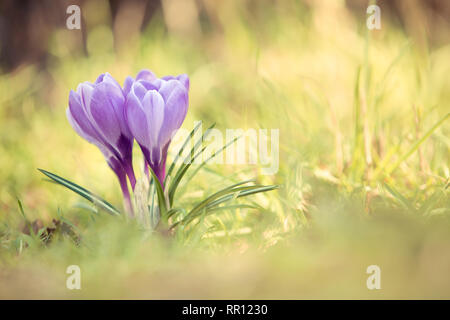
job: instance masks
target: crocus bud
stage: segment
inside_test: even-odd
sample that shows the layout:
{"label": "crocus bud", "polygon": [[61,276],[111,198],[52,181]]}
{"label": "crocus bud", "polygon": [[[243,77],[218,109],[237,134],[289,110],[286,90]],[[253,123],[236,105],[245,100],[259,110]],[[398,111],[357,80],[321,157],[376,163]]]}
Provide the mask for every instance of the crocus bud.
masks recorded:
{"label": "crocus bud", "polygon": [[180,127],[184,120],[188,109],[188,98],[189,80],[186,74],[175,77],[156,78],[153,73],[147,70],[142,70],[135,79],[129,78],[125,81],[124,91],[128,93],[126,99],[126,120],[133,136],[140,146],[144,155],[146,161],[155,173],[160,183],[164,188],[165,170],[167,154],[169,145],[173,136]]}
{"label": "crocus bud", "polygon": [[123,91],[119,84],[107,73],[99,75],[95,83],[85,82],[78,85],[76,92],[71,90],[69,96],[69,106],[66,111],[67,117],[72,127],[80,136],[98,147],[103,154],[108,164],[118,177],[122,190],[127,208],[127,211],[132,212],[130,197],[128,190],[126,179],[127,175],[133,189],[136,182],[132,164],[132,155],[133,137],[125,120],[124,109],[125,111],[125,96]]}

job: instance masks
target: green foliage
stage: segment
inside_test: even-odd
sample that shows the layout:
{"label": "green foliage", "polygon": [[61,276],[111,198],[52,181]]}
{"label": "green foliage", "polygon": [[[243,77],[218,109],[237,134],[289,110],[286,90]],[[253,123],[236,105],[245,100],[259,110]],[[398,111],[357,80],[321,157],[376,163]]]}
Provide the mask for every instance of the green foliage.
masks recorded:
{"label": "green foliage", "polygon": [[42,169],[37,169],[58,184],[63,186],[74,192],[98,206],[104,209],[109,213],[115,215],[121,214],[118,210],[107,201],[94,194],[88,190],[72,182],[57,175]]}
{"label": "green foliage", "polygon": [[[270,298],[445,298],[449,297],[450,235],[450,131],[448,110],[450,102],[450,46],[428,47],[386,20],[381,31],[368,32],[362,19],[356,18],[338,3],[332,8],[323,2],[294,2],[244,1],[229,1],[209,7],[214,17],[211,27],[200,22],[192,36],[178,35],[164,26],[164,13],[157,11],[148,27],[133,45],[120,47],[120,42],[102,41],[97,48],[95,38],[112,39],[111,21],[102,21],[102,14],[84,32],[89,45],[86,56],[72,53],[77,40],[76,32],[58,29],[51,40],[48,67],[22,66],[12,73],[0,75],[0,248],[0,297],[64,298]],[[97,74],[107,71],[119,80],[145,67],[154,70],[158,75],[188,73],[191,79],[190,108],[183,126],[191,132],[178,154],[169,153],[165,193],[154,177],[149,183],[148,212],[156,222],[159,210],[168,233],[143,231],[142,225],[120,218],[121,194],[114,174],[108,169],[100,152],[77,136],[67,123],[64,110],[70,90],[83,80],[94,81]],[[280,128],[280,168],[274,176],[261,176],[261,165],[230,166],[212,163],[212,158],[195,165],[192,161],[203,152],[201,128],[192,124],[199,119],[222,128]],[[66,266],[79,263],[83,271],[83,292],[68,292],[64,287]],[[382,269],[382,290],[367,292],[365,267],[378,263]],[[31,228],[37,219],[47,228],[54,229],[53,218],[62,221],[51,242],[42,241],[44,228]],[[36,168],[51,168],[52,173],[41,169],[46,178],[74,192],[65,192],[43,182]],[[63,221],[72,226],[81,243],[75,246],[68,228],[61,227]],[[135,168],[144,161],[135,147]],[[217,151],[213,157],[220,157],[225,149]],[[58,214],[63,207],[65,220]]]}
{"label": "green foliage", "polygon": [[[176,172],[173,179],[171,174],[180,156],[199,127],[199,124],[194,128],[183,144],[174,161],[169,168],[165,182],[172,181],[168,190],[168,202],[160,181],[150,167],[151,177],[149,183],[153,188],[149,188],[151,197],[151,204],[148,205],[148,211],[147,215],[152,216],[156,210],[155,203],[155,196],[157,200],[159,215],[164,225],[167,225],[168,219],[176,213],[184,212],[183,208],[172,208],[174,201],[175,191],[188,170],[198,157],[202,155],[207,146],[202,147],[200,151],[196,151],[206,139],[207,135],[216,124],[212,124],[206,131],[194,144],[189,154],[189,158],[185,159]],[[273,191],[277,186],[268,186],[258,185],[239,187],[252,181],[244,181],[223,189],[208,197],[199,203],[180,220],[171,225],[171,230],[179,224],[188,224],[198,217],[200,210],[204,215],[228,209],[235,208],[257,209],[257,207],[249,205],[234,205],[222,207],[217,207],[228,201],[262,192]],[[120,215],[119,211],[107,201],[95,195],[87,189],[57,175],[42,169],[37,169],[53,181],[67,188],[93,203],[104,209],[109,213],[115,215]],[[198,169],[200,169],[210,160],[224,150],[238,139],[235,138],[201,163]],[[19,205],[23,215],[23,209],[19,200]],[[197,169],[190,179],[199,171]]]}

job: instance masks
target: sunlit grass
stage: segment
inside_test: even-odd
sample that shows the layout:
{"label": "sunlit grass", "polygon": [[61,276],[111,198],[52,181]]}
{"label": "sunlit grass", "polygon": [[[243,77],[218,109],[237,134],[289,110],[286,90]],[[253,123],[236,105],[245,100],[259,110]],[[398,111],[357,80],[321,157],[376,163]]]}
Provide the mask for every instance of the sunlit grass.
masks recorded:
{"label": "sunlit grass", "polygon": [[[274,10],[262,9],[253,15],[246,10],[233,11],[234,5],[223,5],[217,13],[221,28],[192,39],[165,33],[157,14],[136,45],[115,54],[112,42],[105,41],[94,47],[95,39],[113,35],[106,26],[95,27],[88,35],[89,57],[70,55],[71,38],[66,30],[59,30],[52,45],[53,58],[46,71],[29,66],[0,77],[0,283],[0,297],[175,298],[363,298],[450,297],[450,200],[449,196],[450,130],[449,122],[450,78],[449,46],[424,50],[402,32],[386,23],[381,31],[366,34],[365,23],[346,16],[339,19],[323,11],[310,12],[299,6],[277,6]],[[280,128],[280,170],[275,176],[263,176],[258,165],[207,165],[186,185],[179,185],[177,205],[188,211],[219,188],[256,177],[259,183],[281,185],[279,190],[258,194],[251,201],[261,209],[235,208],[202,218],[191,228],[178,228],[172,236],[146,232],[136,223],[94,212],[82,199],[58,186],[45,181],[36,168],[45,168],[90,189],[118,207],[122,206],[119,187],[99,151],[81,139],[72,131],[65,117],[69,90],[105,71],[120,79],[143,68],[150,68],[158,75],[188,73],[191,79],[190,107],[183,127],[191,131],[196,120],[216,124],[216,128]],[[73,224],[80,241],[78,246],[71,235],[59,229],[46,246],[36,235],[24,235],[25,220],[18,205],[19,198],[27,221],[42,220],[45,227],[53,227],[52,218]],[[378,264],[382,271],[382,291],[368,291],[365,285],[367,265]],[[82,290],[77,292],[66,290],[66,266],[78,264],[82,271]],[[143,160],[135,147],[135,166]]]}

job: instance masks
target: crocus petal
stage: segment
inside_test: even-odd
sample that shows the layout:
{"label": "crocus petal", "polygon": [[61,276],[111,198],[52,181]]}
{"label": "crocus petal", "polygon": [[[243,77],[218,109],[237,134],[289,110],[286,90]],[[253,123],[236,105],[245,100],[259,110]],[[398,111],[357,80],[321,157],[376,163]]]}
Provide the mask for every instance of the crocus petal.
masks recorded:
{"label": "crocus petal", "polygon": [[161,87],[159,91],[165,101],[164,121],[159,138],[159,143],[164,145],[171,140],[177,129],[178,130],[184,120],[187,112],[188,102],[188,93],[184,86],[178,80],[171,80],[164,83]]}
{"label": "crocus petal", "polygon": [[162,79],[167,81],[172,80],[177,80],[181,82],[186,89],[187,90],[189,90],[189,85],[190,85],[189,81],[189,77],[185,74],[182,74],[175,77],[173,76],[166,76],[162,77]]}
{"label": "crocus petal", "polygon": [[142,106],[146,115],[148,124],[151,144],[152,145],[148,146],[153,148],[157,146],[159,133],[163,124],[165,107],[163,98],[161,96],[156,90],[152,90],[147,92],[143,100]]}
{"label": "crocus petal", "polygon": [[106,74],[104,83],[96,87],[98,90],[102,90],[108,97],[111,103],[114,112],[120,127],[120,130],[123,135],[132,140],[132,136],[127,124],[125,120],[125,96],[119,84],[108,74]]}
{"label": "crocus petal", "polygon": [[152,81],[156,79],[158,79],[157,78],[154,73],[149,70],[145,69],[143,69],[137,74],[136,79],[137,80],[143,80]]}
{"label": "crocus petal", "polygon": [[83,107],[84,107],[90,104],[91,98],[94,90],[94,86],[91,83],[87,82],[83,82],[85,83],[80,83],[77,88],[77,92],[80,97],[80,100]]}
{"label": "crocus petal", "polygon": [[154,90],[158,91],[160,87],[161,86],[156,85],[157,81],[161,81],[158,79],[157,80],[150,82],[151,81],[141,80],[140,80],[136,82],[140,84],[147,90]]}
{"label": "crocus petal", "polygon": [[72,90],[71,90],[69,94],[69,107],[66,113],[68,117],[69,121],[76,132],[82,137],[92,143],[96,142],[101,144],[101,138],[92,126],[90,122],[87,117],[85,109],[82,107],[79,95]]}
{"label": "crocus petal", "polygon": [[132,134],[138,143],[142,146],[149,146],[151,142],[149,135],[149,128],[146,114],[143,109],[141,103],[132,90],[127,97],[125,113],[127,123]]}
{"label": "crocus petal", "polygon": [[167,81],[163,81],[161,86],[158,91],[161,95],[166,103],[172,95],[178,96],[179,94],[187,95],[187,91],[180,81],[172,79],[172,80]]}
{"label": "crocus petal", "polygon": [[97,146],[103,154],[108,164],[115,173],[119,179],[128,211],[132,214],[132,208],[126,180],[127,175],[134,190],[136,181],[132,165],[132,157],[133,137],[128,127],[125,117],[125,96],[123,90],[114,78],[107,73],[100,75],[94,83],[85,82],[78,85],[77,92],[71,91],[69,95],[69,106],[66,111],[66,113],[69,123],[78,134],[89,142]]}
{"label": "crocus petal", "polygon": [[99,83],[103,82],[104,78],[106,74],[107,73],[103,73],[101,74],[97,77],[97,78],[95,82],[95,84],[99,84]]}
{"label": "crocus petal", "polygon": [[84,131],[81,128],[74,118],[73,117],[69,107],[66,110],[66,115],[69,122],[73,129],[84,139],[98,147],[106,159],[108,159],[114,156],[110,150],[97,138],[93,137],[89,135]]}
{"label": "crocus petal", "polygon": [[121,87],[119,83],[108,73],[105,73],[103,76],[103,83],[107,83],[112,84],[110,85],[117,87],[115,88],[121,89]]}
{"label": "crocus petal", "polygon": [[110,99],[114,112],[119,123],[121,132],[128,138],[132,140],[132,137],[127,124],[125,120],[125,96],[123,91],[119,84],[109,73],[105,73],[102,84],[101,84],[96,87],[100,90],[103,90]]}
{"label": "crocus petal", "polygon": [[177,78],[185,87],[188,92],[190,85],[189,77],[185,74],[182,74],[178,76],[177,77]]}
{"label": "crocus petal", "polygon": [[126,121],[132,134],[139,144],[146,160],[148,164],[157,175],[162,184],[165,177],[165,165],[167,156],[167,152],[171,139],[183,122],[187,112],[188,104],[189,78],[184,74],[177,76],[168,76],[161,78],[157,78],[150,70],[143,70],[136,75],[136,79],[129,77],[124,82],[124,91],[126,94]]}
{"label": "crocus petal", "polygon": [[95,143],[98,142],[98,139],[97,139],[92,136],[88,134],[84,131],[73,117],[69,106],[66,110],[66,116],[69,122],[69,123],[72,127],[77,133],[79,135],[86,140],[91,143]]}
{"label": "crocus petal", "polygon": [[132,77],[128,76],[127,77],[124,82],[123,89],[125,96],[127,96],[131,89],[133,82],[134,84],[134,79]]}
{"label": "crocus petal", "polygon": [[145,85],[145,82],[138,81],[134,83],[131,90],[132,90],[135,96],[141,101],[142,101],[144,97],[148,90],[144,85]]}
{"label": "crocus petal", "polygon": [[87,106],[88,112],[94,121],[93,125],[108,143],[114,146],[116,145],[122,132],[121,124],[114,110],[118,108],[123,108],[124,100],[123,93],[109,84],[102,82],[95,87],[90,104]]}

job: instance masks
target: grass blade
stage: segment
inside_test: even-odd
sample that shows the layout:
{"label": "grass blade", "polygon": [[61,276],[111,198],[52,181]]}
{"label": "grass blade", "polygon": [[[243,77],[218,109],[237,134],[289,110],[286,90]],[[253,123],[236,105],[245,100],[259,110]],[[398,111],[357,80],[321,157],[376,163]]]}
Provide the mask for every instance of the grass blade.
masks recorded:
{"label": "grass blade", "polygon": [[424,141],[431,136],[434,131],[443,123],[450,117],[450,113],[447,113],[444,117],[435,124],[424,136],[415,143],[413,145],[404,155],[399,158],[399,159],[394,165],[387,169],[386,173],[386,177],[387,176],[391,173],[404,161],[415,152]]}
{"label": "grass blade", "polygon": [[179,223],[187,224],[189,223],[199,216],[199,212],[208,211],[218,209],[217,206],[225,202],[229,201],[233,199],[244,197],[258,193],[270,191],[278,188],[278,186],[276,185],[263,186],[259,185],[247,186],[240,186],[250,181],[245,181],[229,187],[228,187],[217,192],[201,202],[190,211]]}
{"label": "grass blade", "polygon": [[220,190],[209,196],[194,207],[188,214],[188,216],[203,208],[204,207],[210,202],[228,193],[232,192],[236,192],[236,188],[245,184],[252,182],[254,182],[254,180],[247,180],[232,185]]}
{"label": "grass blade", "polygon": [[189,135],[185,140],[183,144],[172,163],[167,172],[167,174],[165,180],[166,181],[168,176],[170,176],[172,172],[173,171],[177,161],[178,161],[187,145],[190,140],[201,125],[201,122],[198,122],[198,123],[190,133]]}
{"label": "grass blade", "polygon": [[171,183],[169,189],[169,202],[170,206],[172,206],[175,193],[178,186],[182,178],[185,174],[194,161],[202,154],[206,147],[203,147],[201,151],[196,154],[194,153],[209,134],[211,129],[216,125],[213,123],[198,140],[194,145],[191,150],[189,156],[185,158],[182,165],[180,166],[175,175],[175,177]]}
{"label": "grass blade", "polygon": [[[219,150],[214,152],[210,157],[202,162],[195,170],[192,175],[189,176],[186,182],[186,184],[193,179],[193,178],[207,163],[209,161],[218,155],[222,152],[228,147],[235,142],[240,138],[240,136],[233,139],[233,140],[229,142]],[[187,170],[190,166],[190,164],[182,171],[182,177],[187,171]],[[172,205],[173,199],[173,194],[170,200]],[[180,181],[179,179],[177,182],[176,188],[177,187]],[[207,147],[204,147],[201,152],[203,152],[206,148]],[[193,158],[195,159],[197,156]],[[193,161],[190,162],[193,163]],[[175,192],[176,191],[172,192],[175,193]]]}
{"label": "grass blade", "polygon": [[120,215],[120,211],[118,210],[107,201],[94,194],[88,190],[72,182],[57,175],[42,169],[37,169],[42,173],[49,178],[55,182],[67,188],[81,196],[91,202],[99,206],[104,209],[109,213],[116,215]]}
{"label": "grass blade", "polygon": [[404,206],[408,209],[415,213],[417,212],[417,210],[413,204],[405,197],[393,187],[388,185],[387,183],[383,183],[384,186],[388,192]]}
{"label": "grass blade", "polygon": [[187,182],[189,182],[209,161],[218,155],[222,152],[232,144],[236,142],[241,136],[237,137],[236,136],[233,140],[229,142],[219,150],[214,152],[209,158],[205,160],[198,166],[190,177],[189,177]]}
{"label": "grass blade", "polygon": [[202,150],[195,155],[188,164],[183,164],[179,169],[175,177],[170,186],[169,191],[169,202],[171,206],[173,203],[174,198],[176,190],[183,177],[196,158],[202,154],[206,147],[203,147]]}
{"label": "grass blade", "polygon": [[245,190],[241,192],[235,196],[235,194],[231,194],[218,199],[212,203],[207,206],[208,210],[214,207],[230,200],[234,198],[234,197],[239,198],[244,197],[258,193],[270,191],[277,189],[280,186],[276,185],[270,185],[268,186],[259,186],[256,188],[248,190]]}
{"label": "grass blade", "polygon": [[156,189],[157,198],[160,211],[160,215],[161,219],[166,218],[167,206],[165,198],[163,189],[160,182],[158,178],[151,167],[149,169],[151,173],[153,181],[154,181],[154,185]]}

